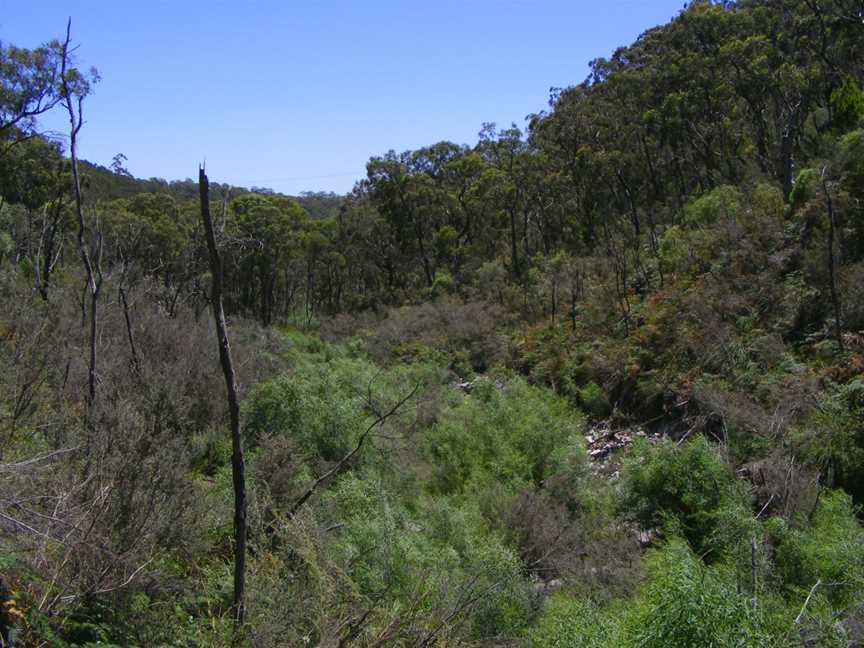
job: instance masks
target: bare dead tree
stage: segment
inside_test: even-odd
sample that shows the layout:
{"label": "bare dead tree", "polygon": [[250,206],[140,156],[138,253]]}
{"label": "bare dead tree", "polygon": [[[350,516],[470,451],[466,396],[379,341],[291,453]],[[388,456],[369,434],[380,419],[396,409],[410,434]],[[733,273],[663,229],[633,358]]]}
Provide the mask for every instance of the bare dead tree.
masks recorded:
{"label": "bare dead tree", "polygon": [[74,71],[68,69],[71,55],[69,50],[71,27],[71,18],[67,23],[66,37],[62,49],[61,72],[61,86],[62,102],[69,116],[70,128],[69,144],[74,197],[78,229],[78,248],[86,273],[86,290],[90,297],[90,321],[88,383],[88,403],[91,422],[96,403],[98,300],[103,281],[101,266],[102,240],[101,235],[97,234],[94,243],[95,250],[89,250],[85,240],[86,230],[77,156],[77,138],[83,124],[83,100],[86,93],[82,87],[72,88],[73,81],[80,83],[77,73],[73,76]]}
{"label": "bare dead tree", "polygon": [[234,495],[234,532],[235,536],[234,559],[234,593],[233,606],[235,628],[243,624],[245,616],[245,577],[246,543],[247,537],[245,467],[239,416],[239,404],[237,382],[232,360],[225,315],[223,305],[222,266],[216,242],[209,204],[209,181],[203,167],[199,167],[199,189],[202,219],[206,236],[212,279],[211,305],[217,331],[221,367],[225,380],[231,427],[232,447],[232,471]]}

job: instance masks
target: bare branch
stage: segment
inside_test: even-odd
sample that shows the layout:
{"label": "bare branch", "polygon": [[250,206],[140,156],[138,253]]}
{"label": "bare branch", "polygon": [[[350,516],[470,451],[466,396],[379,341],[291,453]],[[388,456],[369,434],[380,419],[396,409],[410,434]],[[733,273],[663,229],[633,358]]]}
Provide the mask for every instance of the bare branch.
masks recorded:
{"label": "bare branch", "polygon": [[72,448],[61,449],[50,453],[21,462],[6,464],[0,464],[0,472],[11,472],[21,470],[33,465],[53,458],[57,456],[77,451],[82,446],[76,446]]}
{"label": "bare branch", "polygon": [[401,399],[386,412],[379,415],[360,436],[354,448],[329,470],[318,478],[294,504],[289,513],[289,518],[293,518],[305,502],[309,500],[321,484],[340,472],[361,449],[370,433],[398,411],[406,402],[412,398],[420,387],[418,382],[406,396]]}

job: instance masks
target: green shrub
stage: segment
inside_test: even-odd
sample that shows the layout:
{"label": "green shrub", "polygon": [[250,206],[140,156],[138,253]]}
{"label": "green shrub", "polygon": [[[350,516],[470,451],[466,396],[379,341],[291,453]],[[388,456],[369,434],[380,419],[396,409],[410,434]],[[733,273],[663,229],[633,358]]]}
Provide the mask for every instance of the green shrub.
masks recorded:
{"label": "green shrub", "polygon": [[212,478],[219,470],[230,462],[231,452],[231,439],[225,430],[214,426],[206,429],[194,435],[191,439],[190,457],[192,470]]}
{"label": "green shrub", "polygon": [[844,81],[842,85],[831,92],[829,104],[833,115],[833,120],[836,130],[844,132],[857,126],[864,112],[864,94],[853,76],[848,76]]}
{"label": "green shrub", "polygon": [[579,401],[584,410],[595,418],[602,418],[607,416],[612,412],[612,407],[603,389],[596,383],[592,381],[582,387],[578,388],[578,393]]}
{"label": "green shrub", "polygon": [[676,272],[702,271],[708,268],[718,252],[717,237],[712,230],[699,228],[694,229],[675,225],[665,231],[660,241],[659,258],[663,267],[669,271]]}
{"label": "green shrub", "polygon": [[798,208],[813,199],[819,194],[820,188],[820,170],[812,168],[805,168],[800,171],[797,176],[790,194],[790,201],[793,207]]}
{"label": "green shrub", "polygon": [[7,232],[0,232],[0,263],[1,263],[14,252],[15,246],[14,242],[11,237]]}
{"label": "green shrub", "polygon": [[823,474],[830,485],[843,488],[853,496],[857,502],[864,502],[864,379],[858,378],[847,384],[830,386],[821,396],[818,405],[804,423],[797,435],[797,443],[804,458]]}
{"label": "green shrub", "polygon": [[716,188],[691,202],[685,208],[684,223],[692,227],[704,227],[715,223],[724,218],[737,218],[742,210],[742,195],[738,189],[727,184]]}
{"label": "green shrub", "polygon": [[247,434],[252,442],[266,434],[284,434],[293,439],[308,458],[318,458],[328,461],[338,460],[350,450],[352,440],[360,433],[365,416],[359,395],[350,396],[339,382],[340,376],[324,367],[308,367],[296,374],[279,377],[256,386],[243,404]]}
{"label": "green shrub", "polygon": [[844,177],[844,183],[850,191],[859,196],[864,186],[864,129],[859,129],[846,134],[841,140],[839,158]]}
{"label": "green shrub", "polygon": [[775,566],[780,585],[788,592],[802,599],[819,579],[824,586],[824,594],[831,603],[839,607],[859,602],[864,596],[864,531],[857,519],[855,509],[849,496],[839,490],[823,495],[809,525],[799,529],[791,528],[783,522],[775,519],[769,528],[772,540],[776,547]]}
{"label": "green shrub", "polygon": [[686,541],[674,537],[662,547],[649,553],[647,557],[647,579],[641,591],[630,600],[615,602],[601,609],[589,601],[559,594],[551,599],[537,625],[530,635],[530,648],[604,648],[611,645],[620,648],[753,648],[767,646],[770,639],[761,618],[754,610],[751,598],[740,591],[734,570],[724,565],[707,566],[691,552]]}
{"label": "green shrub", "polygon": [[707,567],[693,554],[685,542],[675,538],[647,559],[648,580],[635,605],[635,611],[630,621],[633,648],[741,648],[765,646],[767,637],[763,636],[758,619],[754,617],[751,599],[738,590],[734,571],[722,565]]}
{"label": "green shrub", "polygon": [[785,211],[784,199],[782,190],[772,184],[765,182],[760,182],[753,191],[751,201],[754,209],[760,217],[778,220],[781,219]]}
{"label": "green shrub", "polygon": [[590,601],[574,598],[560,592],[552,597],[546,606],[536,628],[530,633],[530,648],[607,648],[611,646],[623,646],[623,632],[620,624],[614,616],[598,608]]}
{"label": "green shrub", "polygon": [[393,604],[409,605],[418,592],[428,591],[423,610],[429,619],[468,601],[464,613],[467,631],[477,639],[496,636],[518,636],[534,617],[533,591],[522,575],[519,559],[488,526],[476,505],[458,506],[445,497],[423,498],[413,503],[396,496],[379,477],[351,474],[344,477],[322,498],[321,512],[335,530],[331,552],[347,569],[359,592],[370,597],[383,596]]}
{"label": "green shrub", "polygon": [[432,287],[432,295],[437,296],[447,294],[453,292],[455,285],[455,281],[452,275],[445,270],[438,270],[435,274]]}
{"label": "green shrub", "polygon": [[505,384],[496,385],[490,381],[480,382],[471,394],[443,413],[439,422],[425,436],[425,452],[437,468],[435,484],[437,490],[446,493],[462,491],[469,482],[483,483],[491,487],[497,483],[516,490],[536,483],[564,468],[571,459],[578,462],[584,458],[584,443],[582,439],[583,418],[569,407],[564,400],[543,389],[530,386],[524,380],[516,378]]}
{"label": "green shrub", "polygon": [[[292,440],[305,460],[331,462],[339,460],[354,448],[358,437],[373,420],[368,401],[370,393],[378,408],[385,410],[407,395],[415,385],[423,386],[440,381],[442,372],[432,365],[417,363],[383,371],[358,354],[356,346],[335,345],[319,342],[310,348],[305,345],[310,338],[302,336],[291,353],[295,368],[293,372],[259,384],[252,390],[242,405],[246,434],[251,447],[255,447],[261,438],[274,435],[285,435]],[[399,411],[403,414],[413,412],[420,393]]]}
{"label": "green shrub", "polygon": [[734,549],[741,537],[749,537],[747,530],[751,523],[746,488],[707,440],[698,437],[679,447],[669,440],[653,445],[644,441],[638,442],[631,457],[625,463],[623,474],[623,508],[631,514],[646,528],[660,527],[666,534],[678,534],[685,538],[698,554],[707,554],[709,560],[716,560]]}

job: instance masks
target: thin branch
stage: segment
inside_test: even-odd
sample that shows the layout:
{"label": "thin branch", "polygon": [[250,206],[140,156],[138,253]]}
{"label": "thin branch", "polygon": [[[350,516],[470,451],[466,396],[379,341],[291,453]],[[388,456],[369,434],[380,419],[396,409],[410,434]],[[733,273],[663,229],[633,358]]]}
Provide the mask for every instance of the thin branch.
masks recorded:
{"label": "thin branch", "polygon": [[153,561],[152,557],[133,571],[127,579],[122,583],[116,586],[95,590],[95,591],[60,597],[60,600],[66,601],[70,601],[83,596],[89,596],[103,594],[113,592],[128,586],[143,569]]}
{"label": "thin branch", "polygon": [[795,625],[799,625],[803,619],[806,610],[809,604],[817,589],[821,586],[822,582],[820,578],[814,585],[811,589],[803,605],[801,610],[797,616],[794,622]]}
{"label": "thin branch", "polygon": [[418,382],[406,396],[401,399],[389,410],[385,413],[379,415],[360,436],[353,450],[343,457],[337,464],[317,479],[295,503],[292,507],[289,513],[289,518],[293,518],[301,507],[310,499],[320,485],[333,476],[339,473],[346,465],[361,449],[372,430],[384,422],[393,415],[409,400],[413,397],[419,388],[420,384]]}
{"label": "thin branch", "polygon": [[775,496],[773,493],[772,493],[768,500],[756,516],[756,519],[759,519],[762,515],[767,509],[773,500]]}
{"label": "thin branch", "polygon": [[73,452],[78,450],[82,446],[76,446],[72,448],[61,449],[42,456],[33,458],[28,460],[15,463],[5,464],[0,464],[0,472],[10,472],[22,469],[37,463],[51,459],[56,456]]}

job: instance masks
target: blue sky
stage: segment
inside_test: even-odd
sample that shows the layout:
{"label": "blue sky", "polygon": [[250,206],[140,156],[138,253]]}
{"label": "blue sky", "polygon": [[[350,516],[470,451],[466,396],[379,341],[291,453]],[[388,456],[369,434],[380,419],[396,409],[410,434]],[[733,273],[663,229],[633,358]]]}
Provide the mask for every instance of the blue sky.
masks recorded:
{"label": "blue sky", "polygon": [[[0,0],[0,40],[28,48],[63,34],[69,15],[81,64],[96,66],[103,79],[85,105],[86,123],[81,136],[81,156],[106,166],[117,152],[124,152],[134,176],[179,179],[195,176],[198,162],[206,158],[210,180],[248,186],[266,186],[293,195],[303,190],[348,191],[364,173],[366,159],[393,149],[401,151],[444,140],[473,144],[483,121],[523,126],[525,115],[546,109],[549,88],[572,85],[586,78],[589,61],[633,41],[642,31],[669,20],[683,8],[683,0],[471,0],[342,2],[331,0],[173,2]],[[46,120],[45,127],[64,128],[59,116]]]}

